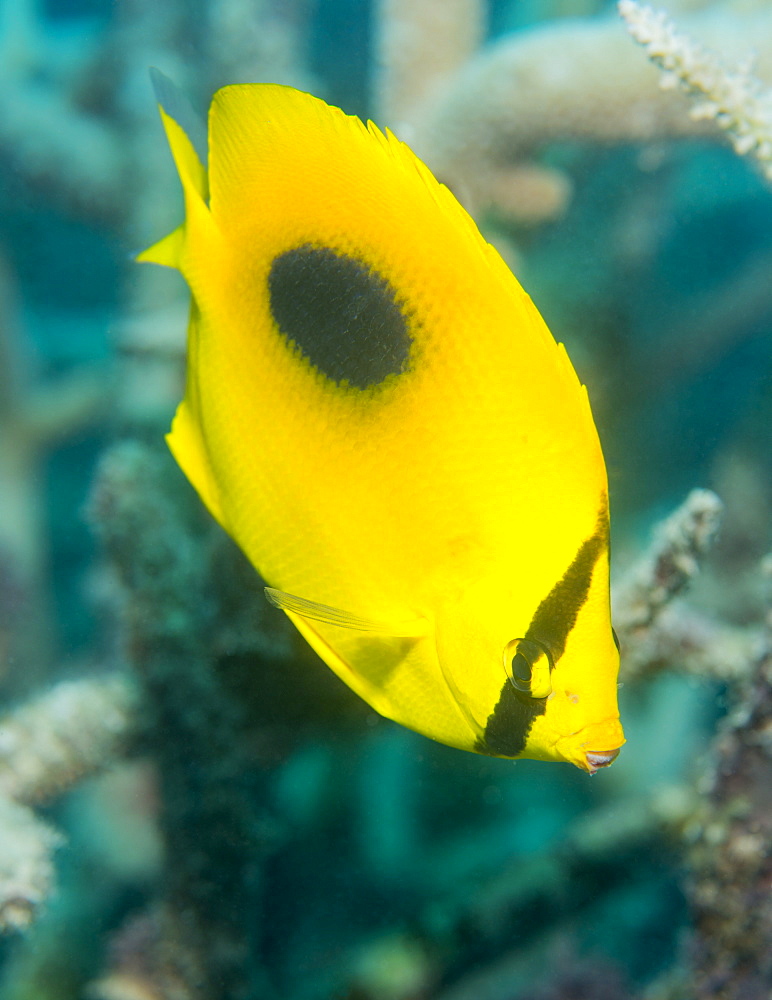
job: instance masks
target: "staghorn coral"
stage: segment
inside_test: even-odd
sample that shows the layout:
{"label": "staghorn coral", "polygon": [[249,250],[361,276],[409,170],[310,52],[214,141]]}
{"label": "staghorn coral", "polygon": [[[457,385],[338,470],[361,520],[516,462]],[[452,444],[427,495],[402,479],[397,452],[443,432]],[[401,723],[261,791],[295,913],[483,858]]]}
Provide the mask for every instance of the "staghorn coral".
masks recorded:
{"label": "staghorn coral", "polygon": [[694,490],[680,507],[656,528],[650,548],[626,573],[613,590],[614,621],[623,648],[622,677],[627,682],[664,670],[679,671],[702,677],[730,680],[745,676],[752,670],[753,655],[759,632],[753,628],[743,629],[731,626],[674,601],[695,576],[716,535],[723,506],[716,495],[706,490]]}
{"label": "staghorn coral", "polygon": [[[435,172],[459,194],[475,215],[493,205],[515,222],[531,225],[560,216],[571,193],[571,183],[563,172],[540,162],[540,152],[551,142],[572,140],[600,145],[650,142],[666,138],[715,137],[711,124],[689,117],[687,98],[678,91],[660,91],[653,66],[630,58],[623,37],[614,19],[599,17],[592,20],[560,20],[503,38],[485,46],[460,67],[433,98],[412,103],[397,99],[395,118],[385,120],[410,141]],[[772,49],[768,44],[772,11],[765,6],[742,16],[724,17],[712,9],[683,16],[684,27],[731,55],[754,49],[758,52],[758,73],[772,79]],[[395,53],[390,71],[381,72],[395,94],[404,92],[398,73],[403,64],[406,81],[413,80],[416,62]],[[422,37],[422,4],[401,5],[398,31]],[[461,51],[458,40],[467,28],[460,15],[442,31],[449,53]],[[385,17],[378,30],[386,39],[379,48],[388,55],[391,25]],[[433,90],[431,77],[416,89],[422,95]],[[380,106],[389,111],[389,96],[380,96]]]}
{"label": "staghorn coral", "polygon": [[665,13],[635,0],[619,0],[618,9],[634,39],[645,48],[650,59],[663,70],[659,85],[665,90],[678,87],[695,99],[689,115],[695,120],[711,120],[727,133],[734,149],[739,155],[749,155],[757,161],[768,180],[772,180],[772,88],[765,87],[755,75],[755,56],[752,51],[740,62],[730,65],[685,34],[678,32]]}
{"label": "staghorn coral", "polygon": [[[450,25],[443,22],[441,53],[431,60],[410,58],[413,52],[435,51],[434,22],[443,18],[443,4],[382,4],[379,29],[381,66],[378,76],[378,103],[386,124],[413,145],[439,177],[451,186],[475,215],[492,206],[520,225],[535,225],[561,215],[572,192],[567,174],[542,162],[539,154],[549,143],[573,140],[601,145],[693,137],[714,138],[715,132],[707,122],[689,116],[687,99],[677,91],[660,91],[652,66],[630,59],[616,22],[609,18],[560,20],[503,38],[474,52],[460,44]],[[771,10],[766,6],[741,16],[725,17],[711,9],[682,16],[685,27],[731,54],[757,50],[759,72],[772,77],[772,51],[769,47]],[[480,11],[474,8],[471,40],[479,38]]]}
{"label": "staghorn coral", "polygon": [[231,563],[241,558],[229,547],[229,567],[217,566],[223,535],[204,518],[168,457],[135,442],[123,442],[104,454],[90,503],[90,517],[124,589],[121,616],[127,659],[138,675],[143,693],[143,724],[159,767],[162,798],[161,825],[167,851],[163,901],[159,913],[160,931],[144,961],[155,973],[155,987],[163,996],[207,998],[269,994],[259,951],[250,946],[262,919],[261,857],[272,848],[278,832],[265,804],[264,782],[273,754],[282,755],[269,743],[261,747],[259,727],[250,737],[250,700],[239,686],[244,680],[234,666],[245,646],[267,659],[287,657],[286,634],[268,626],[261,604],[253,607],[256,584],[244,586],[237,607],[227,612],[228,587],[211,591],[209,580],[244,576]]}
{"label": "staghorn coral", "polygon": [[[270,996],[264,972],[243,939],[245,914],[251,927],[262,907],[258,861],[277,835],[255,789],[248,794],[255,807],[246,808],[245,785],[261,751],[242,735],[244,704],[238,709],[215,665],[218,649],[261,648],[263,656],[287,656],[286,637],[267,639],[264,626],[251,637],[213,605],[203,617],[201,586],[209,575],[205,556],[218,532],[194,527],[177,490],[165,484],[164,462],[143,446],[127,442],[106,455],[90,511],[127,589],[123,615],[129,657],[140,674],[145,694],[145,730],[161,765],[164,791],[164,827],[169,855],[165,900],[156,918],[161,929],[93,987],[95,996],[126,996],[225,997],[245,975]],[[436,903],[418,923],[423,928],[407,952],[432,956],[421,975],[436,978],[438,955],[455,956],[449,967],[461,969],[479,954],[494,954],[507,927],[523,927],[533,912],[541,913],[545,927],[594,904],[599,880],[609,888],[626,875],[629,859],[684,830],[697,845],[693,869],[703,891],[695,894],[697,914],[707,908],[704,887],[715,881],[715,825],[701,817],[690,794],[668,789],[649,801],[617,803],[587,816],[561,844],[524,868],[519,862],[489,881],[463,886],[455,902],[446,902],[442,923],[435,924]],[[110,682],[99,691],[86,681],[58,690],[50,705],[31,706],[7,728],[8,760],[6,792],[26,801],[44,798],[119,751],[127,718],[116,715],[116,706],[128,693],[123,682]],[[653,545],[621,589],[625,642],[634,647],[643,633],[661,630],[668,603],[688,583],[711,537],[720,506],[714,495],[698,490],[657,531]],[[41,831],[32,839],[35,877],[24,894],[9,895],[8,922],[28,920],[51,879],[50,854],[57,835]],[[733,731],[743,747],[757,753],[761,745],[746,733],[764,731],[767,720],[734,715]],[[698,925],[703,953],[727,953],[714,917]],[[107,740],[102,753],[75,755],[75,764],[63,765],[62,748],[92,748],[97,731]],[[91,706],[91,724],[73,723],[80,693]],[[745,812],[731,842],[750,846]],[[51,728],[51,751],[39,746],[39,732]],[[752,684],[757,704],[767,711],[769,700]],[[32,761],[16,768],[14,753],[22,760],[35,747]],[[226,864],[222,838],[225,829],[231,846]],[[8,873],[9,893],[17,884],[18,870]],[[240,885],[244,870],[253,870],[251,881]],[[721,926],[730,932],[737,926],[726,918]],[[737,889],[736,871],[724,876]],[[376,959],[363,953],[361,969]],[[738,823],[737,804],[728,813]],[[227,892],[228,871],[236,880]],[[209,882],[216,863],[217,885]]]}
{"label": "staghorn coral", "polygon": [[[91,503],[91,517],[126,588],[122,613],[129,659],[140,676],[144,692],[147,735],[161,767],[163,802],[162,824],[169,858],[158,935],[140,949],[130,967],[117,966],[101,980],[97,991],[106,996],[139,978],[143,989],[160,996],[221,997],[252,984],[270,990],[258,956],[243,938],[247,924],[254,927],[262,911],[261,860],[274,838],[254,769],[270,747],[243,695],[223,670],[220,650],[232,648],[233,636],[239,635],[240,647],[268,658],[287,655],[286,637],[234,628],[230,612],[219,609],[216,590],[205,596],[206,580],[224,578],[207,570],[218,529],[192,519],[184,497],[168,478],[170,463],[143,446],[128,442],[114,448],[104,458]],[[589,817],[557,851],[546,851],[542,865],[513,866],[510,879],[498,871],[494,881],[460,897],[458,923],[466,939],[473,924],[479,927],[469,941],[489,940],[486,949],[495,948],[503,927],[518,923],[525,912],[564,913],[569,897],[576,906],[588,905],[596,892],[579,893],[584,871],[604,869],[604,880],[611,885],[624,848],[633,852],[682,824],[690,800],[669,793],[660,804],[625,805]],[[647,565],[669,567],[668,573],[635,575],[635,603],[661,607],[683,582],[674,568],[694,544],[694,536],[706,541],[705,520],[719,505],[710,495],[696,494],[662,532]],[[451,944],[447,920],[438,939],[429,912],[420,951],[456,953],[453,967],[472,960],[478,945]],[[228,830],[229,852],[223,855],[222,830]],[[423,974],[432,978],[433,959]],[[243,871],[254,873],[245,884]],[[663,596],[662,578],[669,580]]]}
{"label": "staghorn coral", "polygon": [[31,924],[40,906],[48,899],[55,881],[53,853],[63,842],[63,837],[48,824],[36,818],[31,809],[0,796],[0,932],[23,931]]}
{"label": "staghorn coral", "polygon": [[718,496],[706,490],[694,490],[687,498],[683,505],[657,527],[652,547],[646,555],[628,574],[620,586],[615,605],[615,620],[619,629],[635,633],[651,625],[666,604],[681,592],[698,571],[699,561],[709,548],[718,529],[722,506]]}
{"label": "staghorn coral", "polygon": [[96,773],[125,751],[133,726],[136,692],[126,677],[118,676],[61,682],[34,699],[22,705],[0,721],[0,795],[24,804],[35,805],[50,801],[86,777]]}
{"label": "staghorn coral", "polygon": [[[741,996],[760,1000],[768,996],[772,980],[769,944],[772,930],[772,738],[772,614],[769,610],[763,627],[734,628],[676,604],[666,607],[694,575],[716,528],[722,504],[708,491],[695,491],[674,514],[658,527],[651,551],[630,571],[616,593],[619,624],[625,649],[623,677],[634,680],[663,669],[688,671],[697,675],[721,679],[728,684],[731,707],[701,764],[689,810],[680,817],[687,887],[694,919],[686,961],[688,989],[677,975],[661,995],[688,996],[729,1000]],[[768,556],[759,567],[769,609],[772,560]]]}
{"label": "staghorn coral", "polygon": [[0,721],[0,855],[3,859],[0,871],[0,931],[21,930],[31,923],[39,906],[45,902],[54,886],[53,851],[62,844],[62,837],[49,825],[36,818],[29,806],[48,803],[85,778],[102,770],[125,751],[132,733],[135,701],[134,689],[123,676],[60,683],[33,700],[20,706]]}
{"label": "staghorn coral", "polygon": [[[688,886],[694,917],[694,930],[690,945],[690,962],[693,969],[693,995],[700,1000],[734,1000],[738,997],[765,1000],[772,988],[772,850],[772,615],[770,611],[749,673],[734,685],[731,709],[719,728],[699,782],[701,802],[686,830]],[[772,561],[768,556],[764,568],[769,598]]]}
{"label": "staghorn coral", "polygon": [[[91,515],[126,589],[122,612],[128,656],[140,676],[144,693],[143,727],[161,767],[168,862],[163,904],[156,917],[160,930],[94,986],[94,996],[131,995],[135,989],[157,997],[221,997],[248,981],[271,995],[259,959],[243,938],[246,925],[253,927],[263,906],[259,861],[278,835],[253,783],[255,762],[275,756],[259,730],[246,738],[247,703],[217,665],[226,650],[260,650],[260,656],[286,658],[289,648],[282,632],[271,638],[264,625],[245,631],[242,611],[217,609],[219,598],[202,596],[206,579],[224,579],[208,570],[220,532],[199,524],[177,486],[167,481],[168,463],[145,447],[128,441],[106,454],[91,502]],[[435,978],[437,957],[447,953],[441,964],[461,969],[479,954],[495,952],[507,927],[524,927],[530,913],[541,912],[545,927],[594,904],[599,880],[609,887],[626,874],[628,859],[685,829],[694,831],[694,800],[685,792],[665,791],[648,801],[618,803],[588,815],[558,847],[550,849],[524,869],[519,862],[489,881],[463,886],[455,902],[447,901],[443,921],[436,925],[431,906],[420,922],[419,943],[407,949],[432,956],[422,975]],[[97,691],[89,681],[60,690],[49,708],[33,706],[12,722],[6,738],[10,749],[35,746],[39,755],[18,769],[9,755],[7,791],[25,800],[39,800],[120,750],[125,719],[116,715],[116,705],[127,693],[122,681]],[[689,581],[711,537],[720,505],[713,495],[699,490],[659,528],[652,547],[622,589],[624,641],[635,646],[634,634],[659,630],[669,601]],[[64,768],[60,749],[94,745],[94,725],[107,741],[103,753],[83,755]],[[92,723],[57,731],[52,718],[72,727],[79,691],[88,694]],[[51,751],[37,745],[40,728],[52,728]],[[37,870],[50,874],[50,845]],[[225,829],[231,848],[223,854]],[[375,960],[362,955],[363,969]],[[244,605],[251,619],[257,608]],[[244,871],[254,873],[244,885]]]}

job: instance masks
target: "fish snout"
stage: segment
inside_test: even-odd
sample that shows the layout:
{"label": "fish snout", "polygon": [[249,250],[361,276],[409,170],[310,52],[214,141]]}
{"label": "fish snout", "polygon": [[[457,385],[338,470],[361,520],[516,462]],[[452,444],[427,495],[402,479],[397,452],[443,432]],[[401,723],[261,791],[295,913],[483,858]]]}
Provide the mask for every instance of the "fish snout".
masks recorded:
{"label": "fish snout", "polygon": [[589,725],[578,731],[559,740],[556,745],[556,759],[561,759],[573,764],[580,769],[592,775],[602,768],[608,767],[617,757],[626,740],[617,716]]}

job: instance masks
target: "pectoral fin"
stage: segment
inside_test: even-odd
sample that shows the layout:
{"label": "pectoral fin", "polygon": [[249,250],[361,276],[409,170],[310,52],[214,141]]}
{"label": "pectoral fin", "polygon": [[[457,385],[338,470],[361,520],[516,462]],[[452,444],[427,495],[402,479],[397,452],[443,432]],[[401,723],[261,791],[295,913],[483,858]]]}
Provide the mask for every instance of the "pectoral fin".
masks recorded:
{"label": "pectoral fin", "polygon": [[376,633],[396,637],[422,637],[429,633],[429,622],[424,618],[418,618],[389,621],[365,618],[340,609],[308,600],[267,586],[265,592],[268,601],[276,607],[304,618],[340,627],[359,631]]}

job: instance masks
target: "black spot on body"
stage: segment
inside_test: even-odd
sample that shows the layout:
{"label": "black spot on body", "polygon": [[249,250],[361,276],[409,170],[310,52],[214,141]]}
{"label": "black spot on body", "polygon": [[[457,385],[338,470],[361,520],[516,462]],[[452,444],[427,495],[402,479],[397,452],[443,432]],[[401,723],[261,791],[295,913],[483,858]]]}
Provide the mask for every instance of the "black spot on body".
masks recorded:
{"label": "black spot on body", "polygon": [[305,244],[277,256],[272,263],[268,280],[271,313],[281,334],[299,349],[313,367],[335,382],[363,389],[379,384],[390,375],[403,373],[408,367],[412,340],[408,320],[397,299],[394,289],[381,275],[360,260],[328,248]]}
{"label": "black spot on body", "polygon": [[[607,507],[605,501],[599,514],[595,533],[583,543],[566,572],[540,604],[535,613],[524,638],[537,641],[548,648],[555,664],[563,654],[568,637],[587,598],[595,565],[602,553],[608,549],[608,522]],[[502,688],[499,700],[488,719],[484,733],[478,740],[475,748],[480,752],[500,756],[515,757],[522,753],[535,719],[546,712],[546,699],[533,699],[517,690],[508,679]]]}

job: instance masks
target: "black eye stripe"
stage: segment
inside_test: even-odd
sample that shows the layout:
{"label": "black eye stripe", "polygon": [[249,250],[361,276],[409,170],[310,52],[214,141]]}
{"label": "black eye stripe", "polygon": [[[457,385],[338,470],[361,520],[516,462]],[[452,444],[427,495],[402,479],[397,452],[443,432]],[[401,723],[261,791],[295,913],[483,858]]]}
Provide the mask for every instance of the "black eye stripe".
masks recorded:
{"label": "black eye stripe", "polygon": [[585,541],[566,572],[539,606],[528,628],[525,638],[538,641],[550,650],[553,663],[557,664],[564,651],[568,636],[575,625],[578,615],[588,596],[594,566],[602,552],[608,549],[608,523],[605,507],[599,519],[595,534]]}
{"label": "black eye stripe", "polygon": [[[605,499],[599,514],[595,533],[583,543],[569,567],[537,609],[528,628],[525,638],[539,642],[550,650],[554,664],[564,652],[568,636],[588,595],[594,568],[598,559],[608,548],[608,514]],[[487,721],[485,730],[474,746],[479,752],[508,757],[515,757],[522,753],[535,719],[546,712],[546,699],[534,699],[517,691],[508,678],[502,687],[499,700]]]}
{"label": "black eye stripe", "polygon": [[326,247],[305,244],[276,256],[272,263],[268,280],[271,313],[280,333],[300,351],[316,369],[333,381],[361,389],[377,385],[390,375],[401,374],[408,369],[412,341],[409,319],[399,302],[394,289],[385,278],[361,260]]}

